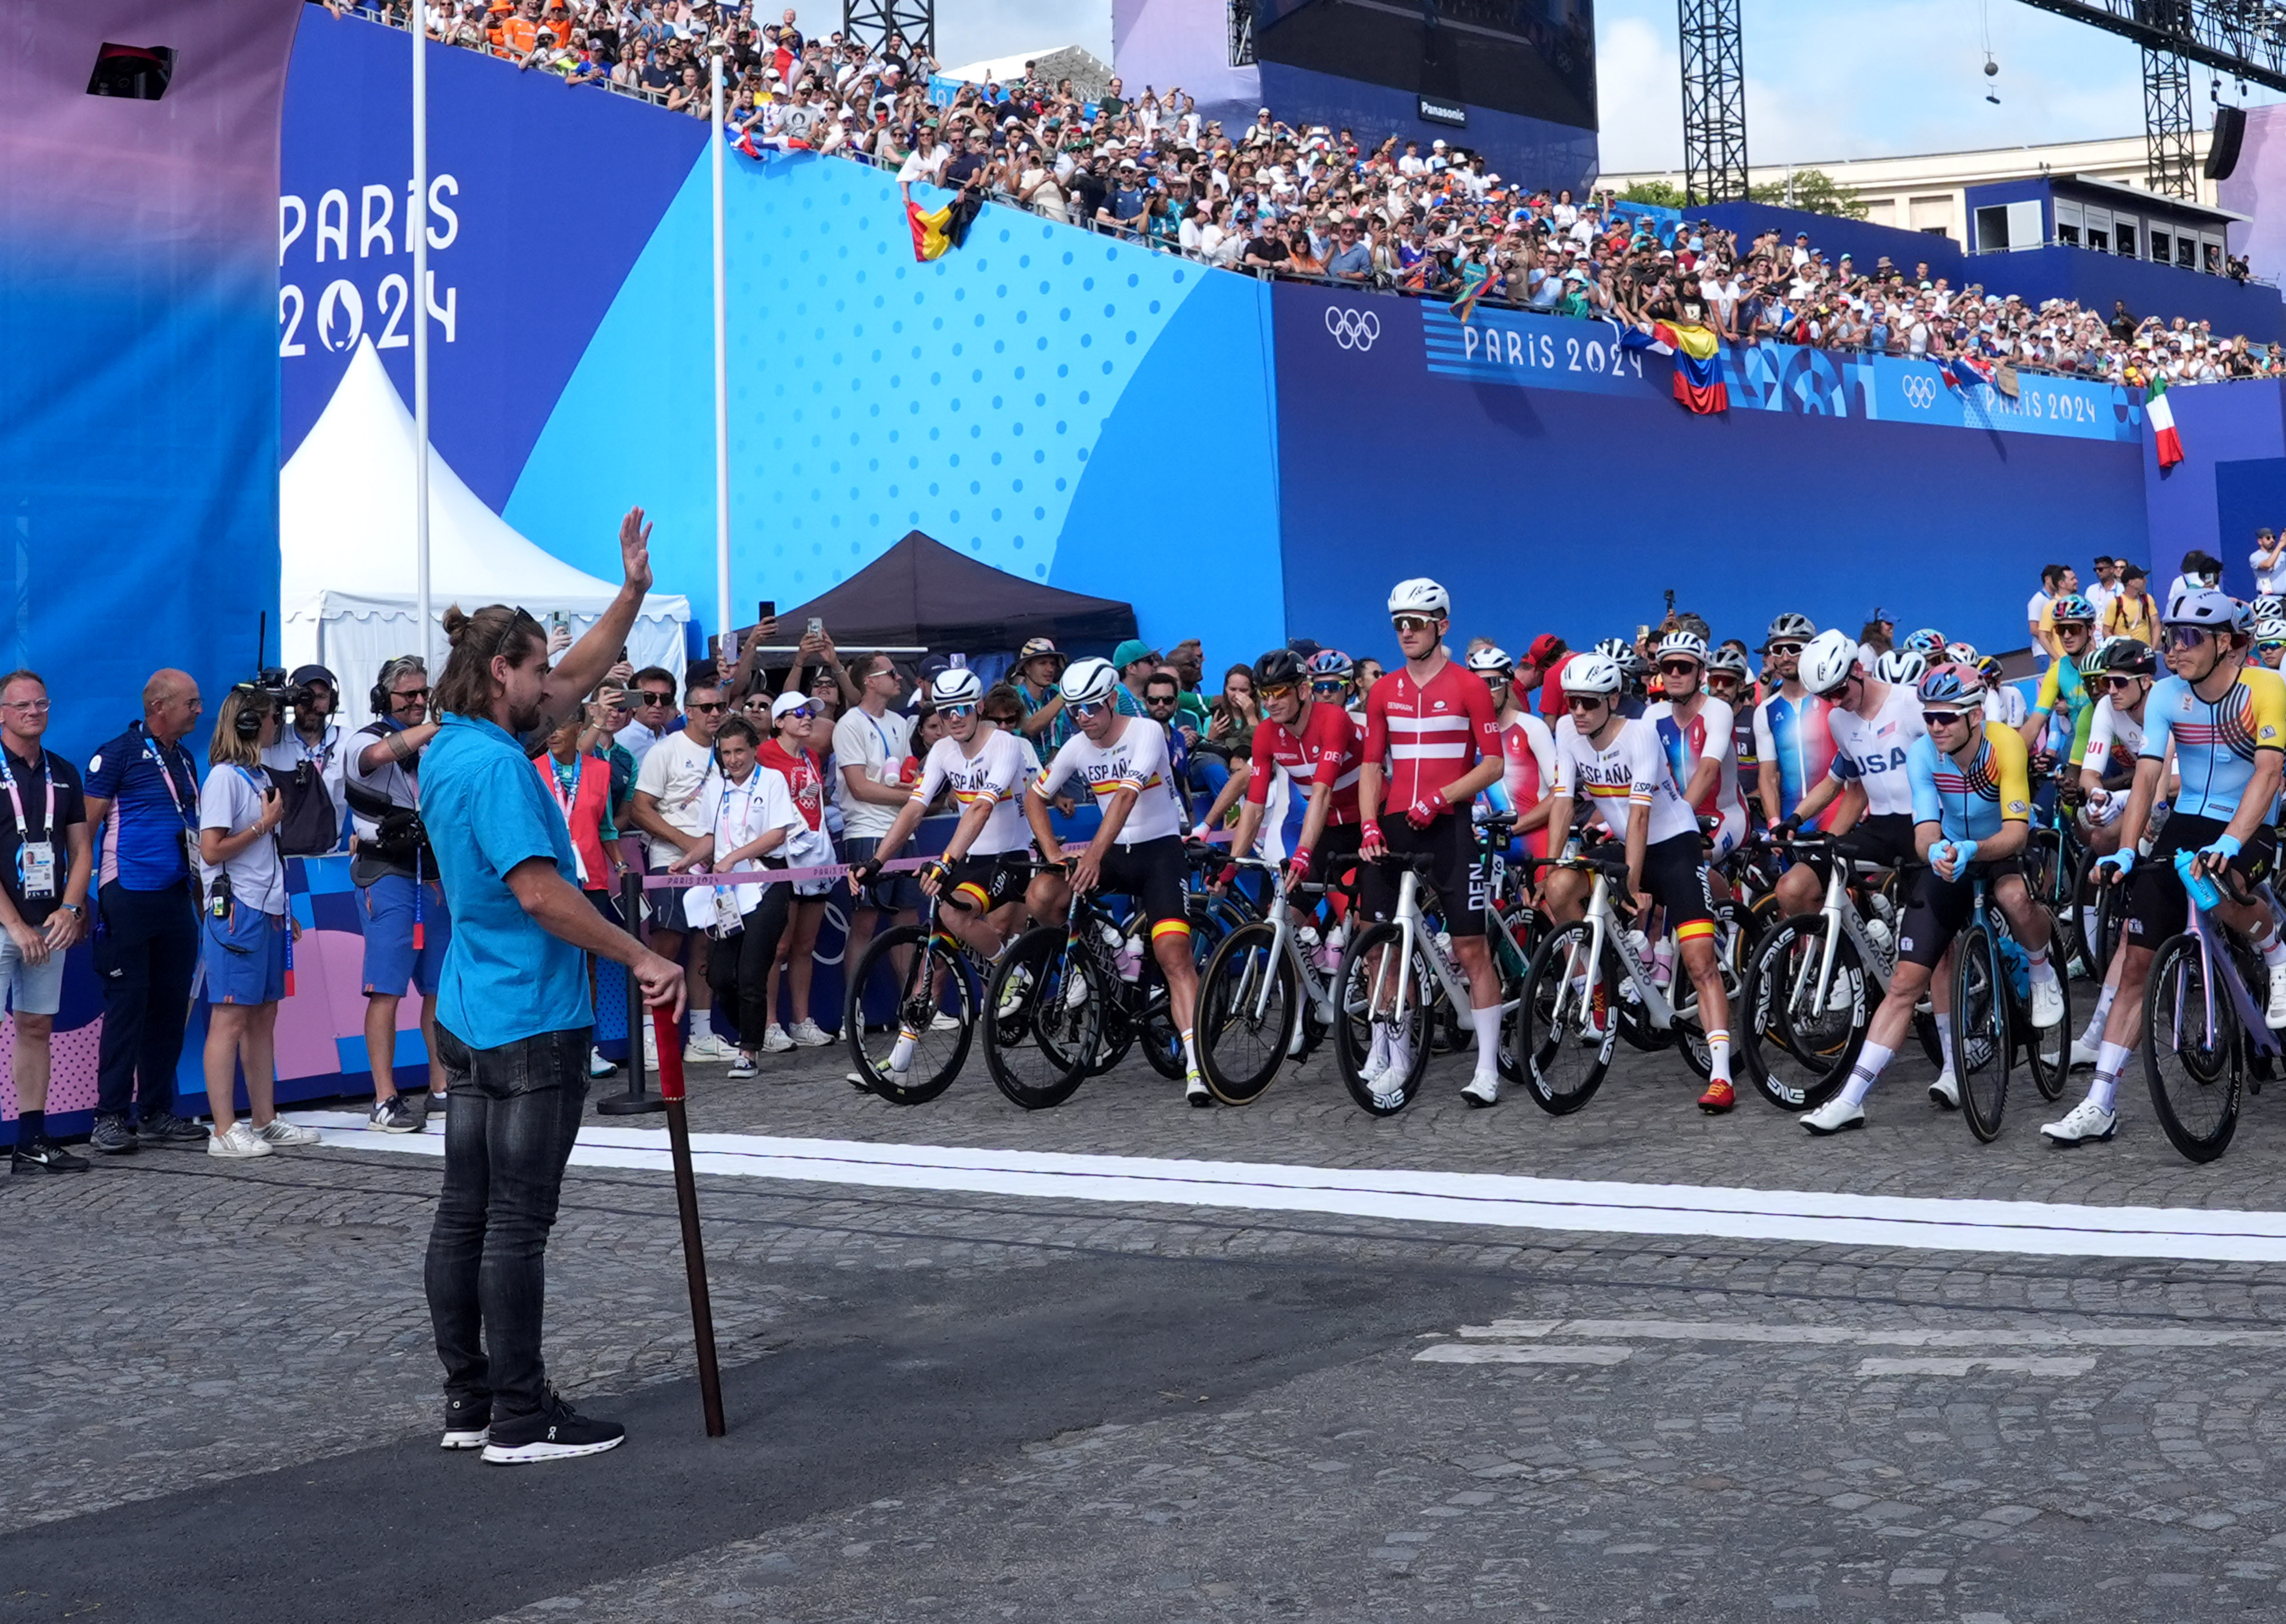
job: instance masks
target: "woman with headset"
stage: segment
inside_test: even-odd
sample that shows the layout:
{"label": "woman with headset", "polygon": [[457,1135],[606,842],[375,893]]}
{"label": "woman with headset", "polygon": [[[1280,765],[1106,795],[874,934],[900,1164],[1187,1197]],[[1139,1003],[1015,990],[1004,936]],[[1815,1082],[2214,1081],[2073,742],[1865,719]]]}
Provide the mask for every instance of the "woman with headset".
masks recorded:
{"label": "woman with headset", "polygon": [[[280,715],[273,695],[243,683],[224,698],[209,745],[210,768],[201,793],[199,848],[202,897],[199,981],[210,1017],[203,1057],[208,1097],[215,1130],[206,1147],[212,1156],[242,1159],[270,1155],[276,1146],[315,1144],[318,1133],[277,1118],[274,1103],[274,1032],[279,1000],[288,992],[292,939],[299,931],[291,918],[276,832],[286,805],[262,768],[262,751],[277,741]],[[242,1063],[252,1122],[234,1118],[235,1075]]]}

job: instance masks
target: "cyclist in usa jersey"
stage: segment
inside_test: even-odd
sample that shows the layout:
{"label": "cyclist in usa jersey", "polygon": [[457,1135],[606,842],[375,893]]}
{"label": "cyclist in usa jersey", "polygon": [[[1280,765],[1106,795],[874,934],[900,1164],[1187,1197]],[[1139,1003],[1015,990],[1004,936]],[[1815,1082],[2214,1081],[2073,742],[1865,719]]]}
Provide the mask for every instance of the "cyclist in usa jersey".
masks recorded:
{"label": "cyclist in usa jersey", "polygon": [[[1469,980],[1476,1045],[1474,1075],[1462,1092],[1473,1106],[1497,1103],[1500,989],[1484,934],[1486,900],[1469,808],[1475,795],[1501,777],[1504,757],[1491,696],[1481,679],[1452,659],[1442,641],[1449,627],[1449,597],[1440,584],[1415,578],[1393,587],[1387,607],[1406,664],[1376,682],[1367,697],[1363,767],[1358,788],[1365,869],[1360,901],[1370,918],[1386,919],[1394,907],[1397,886],[1379,858],[1423,855],[1435,859],[1428,878],[1439,896],[1454,957]],[[1377,1019],[1361,1078],[1369,1090],[1384,1072],[1400,1079],[1410,1075],[1409,1037],[1391,1034],[1391,1022]]]}
{"label": "cyclist in usa jersey", "polygon": [[1513,850],[1528,850],[1533,856],[1545,856],[1547,842],[1548,793],[1553,770],[1553,736],[1549,725],[1523,704],[1514,686],[1515,667],[1512,658],[1496,646],[1487,645],[1470,650],[1468,667],[1484,680],[1494,703],[1502,745],[1503,776],[1478,796],[1477,804],[1481,812],[1515,816]]}
{"label": "cyclist in usa jersey", "polygon": [[[2266,868],[2274,852],[2274,820],[2286,748],[2286,681],[2251,660],[2251,622],[2243,607],[2212,587],[2180,593],[2164,618],[2164,657],[2172,674],[2155,684],[2144,706],[2144,737],[2127,808],[2120,818],[2118,848],[2098,861],[2107,880],[2124,877],[2128,884],[2127,920],[2118,952],[2123,961],[2088,1096],[2061,1121],[2042,1125],[2042,1134],[2059,1147],[2109,1139],[2116,1131],[2115,1099],[2119,1077],[2142,1038],[2145,996],[2152,956],[2164,942],[2185,929],[2189,904],[2173,860],[2178,852],[2195,852],[2197,867],[2210,874],[2227,866],[2243,879]],[[2286,1027],[2286,946],[2275,935],[2266,911],[2224,902],[2214,914],[2259,948],[2267,971],[2269,1024]],[[2157,837],[2150,858],[2138,863],[2138,852],[2172,744],[2180,785],[2174,810]]]}
{"label": "cyclist in usa jersey", "polygon": [[[1840,812],[1824,826],[1848,834],[1844,848],[1851,856],[1896,870],[1919,860],[1912,792],[1905,771],[1909,745],[1925,732],[1915,690],[1867,675],[1854,641],[1837,629],[1811,639],[1799,661],[1800,681],[1807,690],[1827,706],[1826,724],[1835,751],[1825,779],[1809,790],[1779,827],[1789,832],[1834,808]],[[1781,877],[1778,888],[1780,917],[1817,911],[1824,894],[1824,881],[1810,864],[1798,863]]]}
{"label": "cyclist in usa jersey", "polygon": [[[1806,616],[1789,612],[1778,617],[1770,625],[1765,647],[1769,671],[1778,678],[1778,690],[1762,700],[1754,712],[1758,794],[1764,815],[1775,822],[1793,815],[1801,799],[1828,775],[1833,747],[1826,726],[1825,705],[1806,691],[1798,679],[1798,661],[1815,628]],[[1828,812],[1826,828],[1840,816],[1838,808]]]}
{"label": "cyclist in usa jersey", "polygon": [[1711,855],[1717,861],[1737,848],[1746,835],[1746,817],[1734,756],[1733,713],[1729,704],[1702,690],[1707,655],[1703,640],[1690,631],[1668,633],[1655,651],[1664,697],[1648,706],[1645,718],[1652,723],[1684,799],[1699,816],[1714,820],[1710,834]]}
{"label": "cyclist in usa jersey", "polygon": [[1982,680],[1969,666],[1946,662],[1927,674],[1913,698],[1925,728],[1906,747],[1904,771],[1919,853],[1927,862],[1899,933],[1897,968],[1841,1092],[1801,1119],[1808,1131],[1821,1136],[1864,1126],[1863,1101],[1906,1037],[1921,997],[1932,994],[1944,1058],[1943,1070],[1930,1090],[1933,1102],[1957,1108],[1959,1093],[1951,1046],[1950,979],[1933,977],[1973,911],[1973,876],[1983,875],[2030,960],[2035,1021],[2053,1026],[2063,1019],[2064,1005],[2055,970],[2049,960],[2050,922],[2028,893],[2019,858],[2029,837],[2030,808],[2025,743],[2016,733],[1982,718]]}

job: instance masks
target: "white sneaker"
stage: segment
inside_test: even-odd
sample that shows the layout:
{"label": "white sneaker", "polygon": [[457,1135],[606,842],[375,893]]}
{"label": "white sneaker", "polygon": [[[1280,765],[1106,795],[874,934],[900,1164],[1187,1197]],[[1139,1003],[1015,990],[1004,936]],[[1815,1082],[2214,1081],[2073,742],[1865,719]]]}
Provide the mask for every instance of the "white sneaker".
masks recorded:
{"label": "white sneaker", "polygon": [[2094,1067],[2100,1057],[2100,1045],[2089,1045],[2085,1039],[2076,1037],[2072,1044],[2069,1065],[2071,1069]]}
{"label": "white sneaker", "polygon": [[256,1134],[248,1121],[239,1119],[225,1132],[209,1135],[205,1152],[211,1156],[233,1159],[249,1159],[273,1155],[272,1146]]}
{"label": "white sneaker", "polygon": [[818,1026],[813,1019],[806,1018],[787,1029],[787,1036],[794,1045],[800,1047],[816,1047],[830,1046],[834,1041],[832,1036]]}
{"label": "white sneaker", "polygon": [[1929,1085],[1928,1093],[1932,1103],[1946,1109],[1959,1109],[1960,1098],[1959,1083],[1952,1070],[1945,1069]]}
{"label": "white sneaker", "polygon": [[1472,1107],[1487,1107],[1496,1105],[1500,1098],[1500,1080],[1497,1073],[1478,1073],[1461,1091],[1462,1098]]}
{"label": "white sneaker", "polygon": [[753,1058],[742,1052],[729,1063],[728,1077],[733,1081],[751,1080],[758,1075],[759,1068]]}
{"label": "white sneaker", "polygon": [[[2046,978],[2034,978],[2030,983],[2030,1013],[2035,1029],[2045,1030],[2060,1024],[2067,1015],[2061,986],[2056,977],[2052,974]],[[2286,1024],[2286,1010],[2280,1013],[2280,1024]],[[2274,978],[2286,987],[2286,977]]]}
{"label": "white sneaker", "polygon": [[2286,967],[2270,972],[2268,978],[2268,991],[2266,1023],[2274,1029],[2286,1029]]}
{"label": "white sneaker", "polygon": [[617,1064],[603,1057],[598,1050],[592,1050],[589,1068],[590,1079],[600,1079],[615,1074],[618,1069]]}
{"label": "white sneaker", "polygon": [[767,1053],[777,1053],[790,1052],[795,1047],[794,1040],[775,1021],[767,1027],[760,1050]]}
{"label": "white sneaker", "polygon": [[290,1123],[281,1117],[273,1117],[272,1121],[256,1131],[260,1139],[272,1145],[304,1147],[319,1143],[321,1136],[317,1130]]}
{"label": "white sneaker", "polygon": [[2113,1138],[2117,1124],[2116,1114],[2096,1106],[2092,1100],[2085,1100],[2061,1121],[2041,1125],[2040,1133],[2058,1147],[2069,1147],[2093,1141],[2107,1141]]}
{"label": "white sneaker", "polygon": [[1802,1116],[1800,1119],[1806,1131],[1817,1136],[1827,1136],[1849,1130],[1862,1129],[1865,1124],[1866,1118],[1861,1104],[1849,1101],[1842,1094],[1837,1094],[1822,1106]]}

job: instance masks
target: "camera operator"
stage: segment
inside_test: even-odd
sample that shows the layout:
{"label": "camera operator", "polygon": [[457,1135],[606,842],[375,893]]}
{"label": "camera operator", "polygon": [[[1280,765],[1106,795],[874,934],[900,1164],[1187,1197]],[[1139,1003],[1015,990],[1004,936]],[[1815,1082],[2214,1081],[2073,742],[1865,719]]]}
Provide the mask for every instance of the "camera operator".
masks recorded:
{"label": "camera operator", "polygon": [[[353,734],[344,753],[344,787],[357,840],[351,876],[359,891],[364,923],[363,989],[367,1000],[364,1030],[375,1093],[369,1121],[382,1132],[422,1132],[430,1112],[445,1109],[446,1085],[436,1039],[437,994],[452,929],[430,843],[420,822],[417,771],[422,753],[438,731],[428,716],[430,690],[424,661],[419,656],[399,656],[385,663],[368,698],[375,720]],[[398,1007],[409,981],[422,997],[421,1028],[429,1056],[429,1086],[417,1105],[399,1096],[393,1072]]]}
{"label": "camera operator", "polygon": [[52,1022],[60,1005],[66,952],[87,934],[87,897],[92,879],[92,844],[79,776],[71,764],[43,749],[50,701],[43,679],[20,669],[0,680],[0,778],[4,778],[5,800],[0,804],[0,980],[6,989],[14,1014],[15,1036],[11,1064],[20,1111],[11,1171],[19,1173],[86,1172],[91,1163],[55,1145],[45,1134],[44,1108],[50,1078]]}
{"label": "camera operator", "polygon": [[285,808],[279,827],[280,848],[285,855],[319,855],[342,849],[344,826],[346,756],[344,730],[337,719],[339,682],[325,666],[311,664],[295,669],[286,680],[283,697],[292,713],[292,726],[261,751],[261,764],[280,789]]}

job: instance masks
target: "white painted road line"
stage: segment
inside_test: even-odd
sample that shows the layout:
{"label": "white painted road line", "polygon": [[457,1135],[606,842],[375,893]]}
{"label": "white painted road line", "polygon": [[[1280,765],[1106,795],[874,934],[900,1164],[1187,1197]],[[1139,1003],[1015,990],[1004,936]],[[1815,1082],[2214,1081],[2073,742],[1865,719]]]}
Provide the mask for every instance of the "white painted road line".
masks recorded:
{"label": "white painted road line", "polygon": [[[724,1134],[692,1135],[694,1165],[699,1173],[830,1184],[1057,1199],[1317,1213],[1531,1230],[1727,1238],[2002,1253],[2264,1262],[2286,1261],[2286,1213],[2206,1209],[2109,1208],[2037,1202],[1897,1197],[1392,1170],[1368,1170],[1060,1154]],[[667,1172],[668,1151],[658,1130],[585,1127],[571,1156],[573,1165]],[[358,1113],[297,1113],[293,1119],[322,1130],[327,1145],[367,1151],[442,1156],[443,1134],[382,1135]]]}
{"label": "white painted road line", "polygon": [[2093,1356],[2077,1357],[2044,1357],[1950,1358],[1937,1357],[1870,1357],[1860,1361],[1856,1374],[1862,1377],[1904,1376],[1966,1376],[1973,1373],[2018,1373],[2035,1376],[2067,1377],[2085,1375],[2097,1362]]}
{"label": "white painted road line", "polygon": [[1650,1320],[1496,1320],[1486,1325],[1459,1327],[1460,1337],[1513,1340],[1552,1336],[1814,1345],[1864,1345],[1927,1348],[2094,1348],[2124,1350],[2223,1347],[2286,1348],[2286,1331],[2183,1325],[2120,1328],[1847,1327]]}
{"label": "white painted road line", "polygon": [[1499,1344],[1495,1343],[1454,1343],[1435,1344],[1414,1355],[1415,1361],[1455,1364],[1569,1364],[1613,1366],[1629,1360],[1632,1350],[1619,1346]]}

